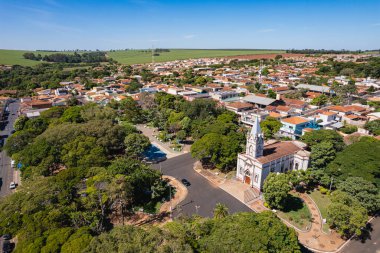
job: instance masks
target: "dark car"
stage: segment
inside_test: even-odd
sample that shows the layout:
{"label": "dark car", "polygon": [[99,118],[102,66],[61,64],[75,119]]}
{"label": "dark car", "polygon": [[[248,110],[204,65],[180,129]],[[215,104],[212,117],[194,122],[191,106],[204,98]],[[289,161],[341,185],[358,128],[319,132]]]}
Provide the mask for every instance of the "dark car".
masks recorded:
{"label": "dark car", "polygon": [[17,131],[15,130],[13,130],[12,129],[11,134],[13,134]]}
{"label": "dark car", "polygon": [[3,253],[8,253],[12,252],[13,246],[13,245],[9,240],[5,240],[4,242],[3,240],[3,245],[2,249]]}
{"label": "dark car", "polygon": [[10,234],[5,234],[2,236],[3,240],[10,240],[12,238]]}
{"label": "dark car", "polygon": [[186,179],[182,179],[181,181],[184,185],[188,187],[189,186],[192,184]]}

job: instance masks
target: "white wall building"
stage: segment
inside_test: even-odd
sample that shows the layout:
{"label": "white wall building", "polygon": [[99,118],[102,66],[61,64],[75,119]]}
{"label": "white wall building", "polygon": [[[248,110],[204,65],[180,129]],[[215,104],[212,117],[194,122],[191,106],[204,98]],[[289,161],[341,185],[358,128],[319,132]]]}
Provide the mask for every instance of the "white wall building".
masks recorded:
{"label": "white wall building", "polygon": [[292,170],[305,170],[308,168],[310,153],[306,151],[295,141],[276,142],[268,145],[264,145],[264,137],[259,124],[259,120],[257,118],[247,138],[246,152],[238,155],[237,168],[236,177],[243,182],[260,191],[263,187],[264,181],[270,172],[279,172],[277,173],[286,172]]}

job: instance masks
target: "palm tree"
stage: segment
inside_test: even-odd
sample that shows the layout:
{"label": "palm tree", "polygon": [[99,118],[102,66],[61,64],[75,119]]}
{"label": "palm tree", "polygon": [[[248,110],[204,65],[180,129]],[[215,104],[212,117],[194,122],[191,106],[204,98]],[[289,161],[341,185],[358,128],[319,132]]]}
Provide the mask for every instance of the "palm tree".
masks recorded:
{"label": "palm tree", "polygon": [[227,206],[223,204],[219,203],[217,203],[214,209],[214,218],[218,219],[226,217],[229,214]]}

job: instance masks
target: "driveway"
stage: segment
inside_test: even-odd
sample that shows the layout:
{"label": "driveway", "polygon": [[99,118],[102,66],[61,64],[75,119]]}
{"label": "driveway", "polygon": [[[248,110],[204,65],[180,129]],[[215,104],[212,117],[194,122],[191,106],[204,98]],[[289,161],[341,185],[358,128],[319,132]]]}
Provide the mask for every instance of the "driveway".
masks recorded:
{"label": "driveway", "polygon": [[[196,160],[192,158],[190,154],[185,154],[167,160],[161,163],[161,169],[163,174],[175,177],[179,180],[186,179],[192,184],[188,188],[188,194],[184,201],[180,203],[179,211],[173,211],[174,216],[177,216],[181,214],[189,215],[198,214],[204,217],[213,217],[213,211],[217,203],[224,203],[228,208],[230,213],[241,212],[252,212],[252,210],[236,199],[218,187],[213,185],[193,169],[193,166]],[[152,166],[156,169],[160,169],[160,165],[156,164]]]}
{"label": "driveway", "polygon": [[372,230],[370,234],[370,238],[365,241],[366,242],[362,242],[359,240],[351,240],[348,244],[344,246],[343,250],[340,252],[345,253],[358,253],[356,252],[365,253],[379,253],[380,251],[380,218],[376,216],[376,218],[372,220],[371,224],[372,226]]}
{"label": "driveway", "polygon": [[[11,158],[7,155],[5,151],[1,151],[0,156],[0,197],[6,196],[6,195],[10,194],[12,190],[9,189],[10,182],[14,181],[14,171],[12,167],[11,169]],[[7,122],[0,132],[0,135],[5,136],[6,136],[5,141],[6,143],[7,137],[11,135],[11,131],[15,129],[14,128],[13,125],[18,116],[17,117],[17,112],[19,108],[19,101],[18,101],[11,103],[8,105],[10,110],[8,118],[5,121]]]}

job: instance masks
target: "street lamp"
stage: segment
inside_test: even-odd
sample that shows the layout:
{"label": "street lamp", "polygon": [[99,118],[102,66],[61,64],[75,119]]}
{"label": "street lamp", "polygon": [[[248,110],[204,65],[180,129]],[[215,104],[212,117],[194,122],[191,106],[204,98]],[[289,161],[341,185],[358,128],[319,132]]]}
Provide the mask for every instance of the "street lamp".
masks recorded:
{"label": "street lamp", "polygon": [[197,216],[198,215],[198,211],[200,207],[201,206],[195,205],[196,211]]}

